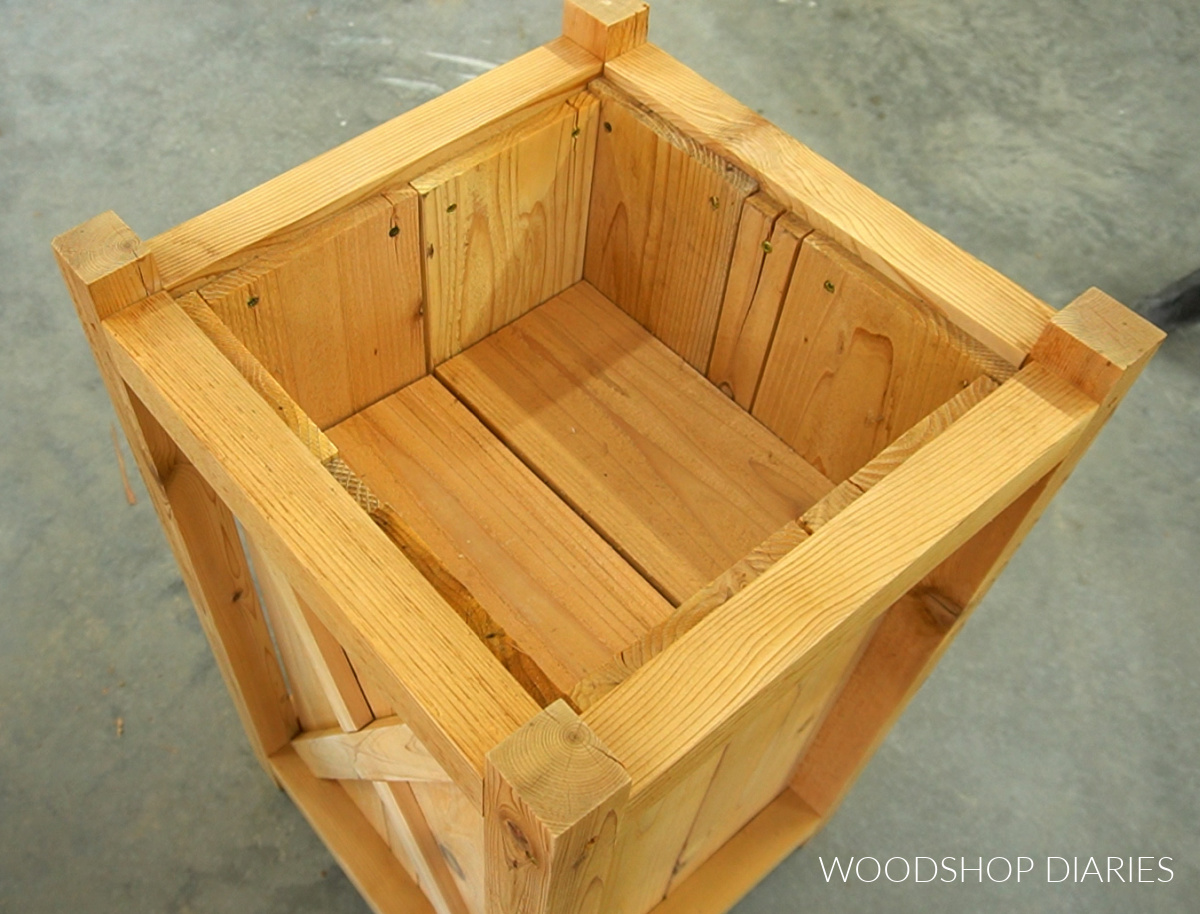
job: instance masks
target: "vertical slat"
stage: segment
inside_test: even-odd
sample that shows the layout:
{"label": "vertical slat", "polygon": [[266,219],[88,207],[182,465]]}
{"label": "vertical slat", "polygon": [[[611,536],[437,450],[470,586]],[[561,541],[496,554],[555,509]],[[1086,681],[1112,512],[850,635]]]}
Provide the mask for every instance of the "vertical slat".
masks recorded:
{"label": "vertical slat", "polygon": [[750,197],[745,206],[708,372],[709,379],[746,410],[752,407],[802,240],[812,230],[795,216],[786,213],[768,220],[767,215],[778,205],[761,193]]}
{"label": "vertical slat", "polygon": [[254,261],[200,288],[200,295],[249,350],[321,428],[329,426],[423,375],[426,369],[421,314],[420,242],[414,194],[397,193],[388,198],[376,196],[311,228],[298,238],[262,252]]}
{"label": "vertical slat", "polygon": [[419,196],[426,257],[427,307],[431,364],[436,366],[579,280],[583,267],[582,254],[592,181],[598,106],[593,96],[584,93],[411,182]]}
{"label": "vertical slat", "polygon": [[1006,364],[952,326],[946,319],[895,287],[829,239],[813,234],[803,241],[753,407],[753,414],[836,484],[844,480],[909,427],[982,374],[1011,374]]}
{"label": "vertical slat", "polygon": [[563,700],[548,706],[489,753],[485,797],[485,834],[487,903],[490,914],[574,914],[602,911],[601,902],[610,877],[615,840],[630,788],[629,775]]}
{"label": "vertical slat", "polygon": [[601,116],[584,275],[594,286],[702,373],[708,365],[743,202],[755,188],[754,181],[599,80],[590,87],[601,99]]}
{"label": "vertical slat", "polygon": [[412,865],[412,875],[439,914],[473,914],[467,907],[418,803],[408,783],[391,783],[377,782],[375,788],[382,801],[388,827],[389,844],[402,850],[402,857]]}
{"label": "vertical slat", "polygon": [[443,859],[466,906],[472,914],[485,914],[484,819],[453,783],[414,782],[409,785],[436,843],[437,850]]}

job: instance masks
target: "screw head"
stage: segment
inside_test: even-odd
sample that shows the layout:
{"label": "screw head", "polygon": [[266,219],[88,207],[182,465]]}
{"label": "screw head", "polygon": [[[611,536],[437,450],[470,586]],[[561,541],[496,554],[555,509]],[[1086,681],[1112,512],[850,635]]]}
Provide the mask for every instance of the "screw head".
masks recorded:
{"label": "screw head", "polygon": [[835,286],[833,282],[827,279],[824,283],[824,288],[827,292],[832,293],[835,291]]}
{"label": "screw head", "polygon": [[252,296],[246,301],[247,307],[252,308],[256,306],[259,302],[259,296]]}
{"label": "screw head", "polygon": [[771,253],[773,249],[771,242],[765,239],[762,243],[762,250],[766,253]]}
{"label": "screw head", "polygon": [[606,121],[604,124],[604,128],[606,132],[611,133],[613,130],[612,124]]}
{"label": "screw head", "polygon": [[400,231],[399,226],[394,225],[390,228],[388,233],[390,237],[395,237],[399,235]]}
{"label": "screw head", "polygon": [[457,203],[452,203],[447,206],[446,213],[454,213],[457,209]]}

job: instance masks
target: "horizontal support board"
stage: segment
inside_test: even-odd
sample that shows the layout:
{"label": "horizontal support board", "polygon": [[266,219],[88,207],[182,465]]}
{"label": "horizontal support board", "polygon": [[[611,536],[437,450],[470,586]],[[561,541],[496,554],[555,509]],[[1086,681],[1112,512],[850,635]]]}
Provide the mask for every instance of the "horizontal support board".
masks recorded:
{"label": "horizontal support board", "polygon": [[708,751],[775,696],[799,682],[828,648],[883,611],[1064,457],[1097,409],[1094,403],[1054,374],[1033,365],[1018,374],[775,565],[584,714],[584,718],[630,771],[636,794],[660,795],[707,757]]}
{"label": "horizontal support board", "polygon": [[232,509],[266,553],[279,564],[297,590],[344,646],[368,665],[370,674],[387,685],[388,697],[451,776],[480,805],[485,752],[537,711],[537,707],[425,578],[414,568],[170,298],[159,294],[112,317],[103,324],[121,375]]}
{"label": "horizontal support board", "polygon": [[579,88],[600,74],[602,62],[576,43],[560,37],[478,77],[315,158],[219,206],[146,241],[145,248],[153,256],[164,288],[173,288],[205,274],[240,251],[365,198],[391,184],[403,183],[429,166],[435,154],[528,107]]}

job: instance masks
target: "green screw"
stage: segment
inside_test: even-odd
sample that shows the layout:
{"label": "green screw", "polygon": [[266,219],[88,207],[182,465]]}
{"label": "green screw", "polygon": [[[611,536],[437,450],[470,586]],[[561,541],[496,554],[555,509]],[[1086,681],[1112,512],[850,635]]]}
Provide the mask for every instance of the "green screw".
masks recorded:
{"label": "green screw", "polygon": [[612,124],[606,121],[604,124],[604,128],[607,132],[611,133],[613,130]]}
{"label": "green screw", "polygon": [[247,301],[247,307],[252,308],[256,306],[259,302],[259,297],[255,296],[251,296]]}
{"label": "green screw", "polygon": [[571,131],[571,136],[573,139],[579,136],[582,128],[576,127]]}
{"label": "green screw", "polygon": [[767,240],[762,241],[762,248],[764,252],[768,254],[772,252],[773,248],[772,244]]}
{"label": "green screw", "polygon": [[832,281],[826,280],[824,283],[824,288],[827,292],[832,293],[835,291],[835,286]]}
{"label": "green screw", "polygon": [[389,236],[394,238],[399,235],[400,231],[399,226],[393,225],[389,230]]}
{"label": "green screw", "polygon": [[447,206],[446,213],[454,213],[457,209],[457,203],[452,203]]}
{"label": "green screw", "polygon": [[709,202],[712,209],[715,210],[719,209],[720,204],[720,200],[717,196],[713,196],[709,198]]}

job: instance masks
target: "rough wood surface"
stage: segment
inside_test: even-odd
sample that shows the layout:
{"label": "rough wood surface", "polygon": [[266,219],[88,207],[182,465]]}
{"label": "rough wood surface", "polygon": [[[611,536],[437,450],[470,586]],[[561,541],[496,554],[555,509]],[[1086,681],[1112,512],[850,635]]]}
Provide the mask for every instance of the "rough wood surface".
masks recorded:
{"label": "rough wood surface", "polygon": [[586,283],[581,283],[438,368],[438,374],[509,446],[674,603],[681,602],[741,558],[783,523],[797,517],[830,488],[829,483],[667,348]]}
{"label": "rough wood surface", "polygon": [[437,159],[458,153],[479,141],[480,132],[544,100],[567,94],[599,75],[603,62],[569,39],[559,38],[531,51],[365,133],[217,207],[146,241],[146,247],[158,264],[164,288],[174,288],[207,273],[240,252],[295,227],[313,221],[426,171]]}
{"label": "rough wood surface", "polygon": [[271,762],[277,777],[310,824],[325,843],[344,872],[376,914],[434,914],[434,909],[421,890],[394,858],[386,842],[377,835],[366,818],[337,784],[315,778],[297,755],[288,747],[273,755]]}
{"label": "rough wood surface", "polygon": [[589,93],[583,93],[414,180],[411,186],[420,194],[428,293],[426,307],[431,365],[437,365],[581,279],[582,274],[586,221],[591,193],[599,104]]}
{"label": "rough wood surface", "polygon": [[402,848],[404,858],[411,862],[415,879],[438,914],[480,914],[469,908],[427,822],[411,786],[406,783],[381,783],[374,785],[382,803],[388,828],[389,842],[392,846]]}
{"label": "rough wood surface", "polygon": [[753,414],[836,484],[843,481],[908,428],[982,374],[1006,378],[1012,368],[966,336],[937,313],[895,287],[835,243],[815,233],[804,239],[753,406]]}
{"label": "rough wood surface", "polygon": [[704,147],[692,141],[599,80],[590,87],[601,98],[601,128],[598,141],[584,277],[699,371],[707,369],[743,202],[755,188],[754,182]]}
{"label": "rough wood surface", "polygon": [[291,744],[317,777],[341,780],[430,781],[447,782],[449,778],[408,726],[393,717],[375,721],[355,732],[347,732],[339,728],[310,731],[297,736]]}
{"label": "rough wood surface", "polygon": [[563,10],[563,35],[585,48],[600,60],[609,60],[645,43],[648,31],[649,7],[641,0],[565,0]]}
{"label": "rough wood surface", "polygon": [[104,326],[123,376],[264,549],[279,564],[295,588],[340,641],[383,684],[397,710],[459,785],[481,805],[483,764],[485,752],[535,712],[538,707],[480,643],[456,613],[391,543],[172,300],[160,294],[109,319]]}
{"label": "rough wood surface", "polygon": [[488,910],[497,914],[576,914],[599,911],[611,873],[613,847],[630,786],[630,778],[605,747],[565,703],[556,701],[488,753],[485,812]]}
{"label": "rough wood surface", "polygon": [[458,891],[471,914],[485,914],[484,820],[480,813],[454,784],[425,781],[410,783],[413,794],[437,845],[437,850],[454,881]]}
{"label": "rough wood surface", "polygon": [[710,380],[745,409],[750,410],[753,405],[768,352],[775,334],[781,307],[790,282],[802,241],[812,230],[795,216],[786,213],[768,222],[757,201],[770,200],[757,193],[745,205],[713,351],[707,374]]}
{"label": "rough wood surface", "polygon": [[417,196],[411,193],[391,200],[379,195],[316,225],[299,240],[276,249],[200,288],[200,295],[240,341],[321,428],[327,427],[423,375],[426,368],[421,312],[422,294]]}
{"label": "rough wood surface", "polygon": [[1035,365],[1022,371],[788,555],[583,715],[630,771],[636,795],[660,796],[709,756],[709,751],[806,675],[822,653],[877,616],[1064,457],[1095,412],[1095,404],[1060,379]]}
{"label": "rough wood surface", "polygon": [[535,665],[561,694],[568,694],[578,680],[608,661],[614,653],[668,615],[671,607],[591,529],[563,503],[434,378],[424,378],[329,431],[345,458],[470,592],[492,623],[511,637],[525,664]]}
{"label": "rough wood surface", "polygon": [[839,242],[905,288],[943,311],[951,320],[1017,367],[1022,363],[1053,312],[1047,305],[866,187],[655,46],[647,43],[606,64],[604,78],[657,112],[697,142],[704,143],[758,180],[762,188],[818,230]]}

